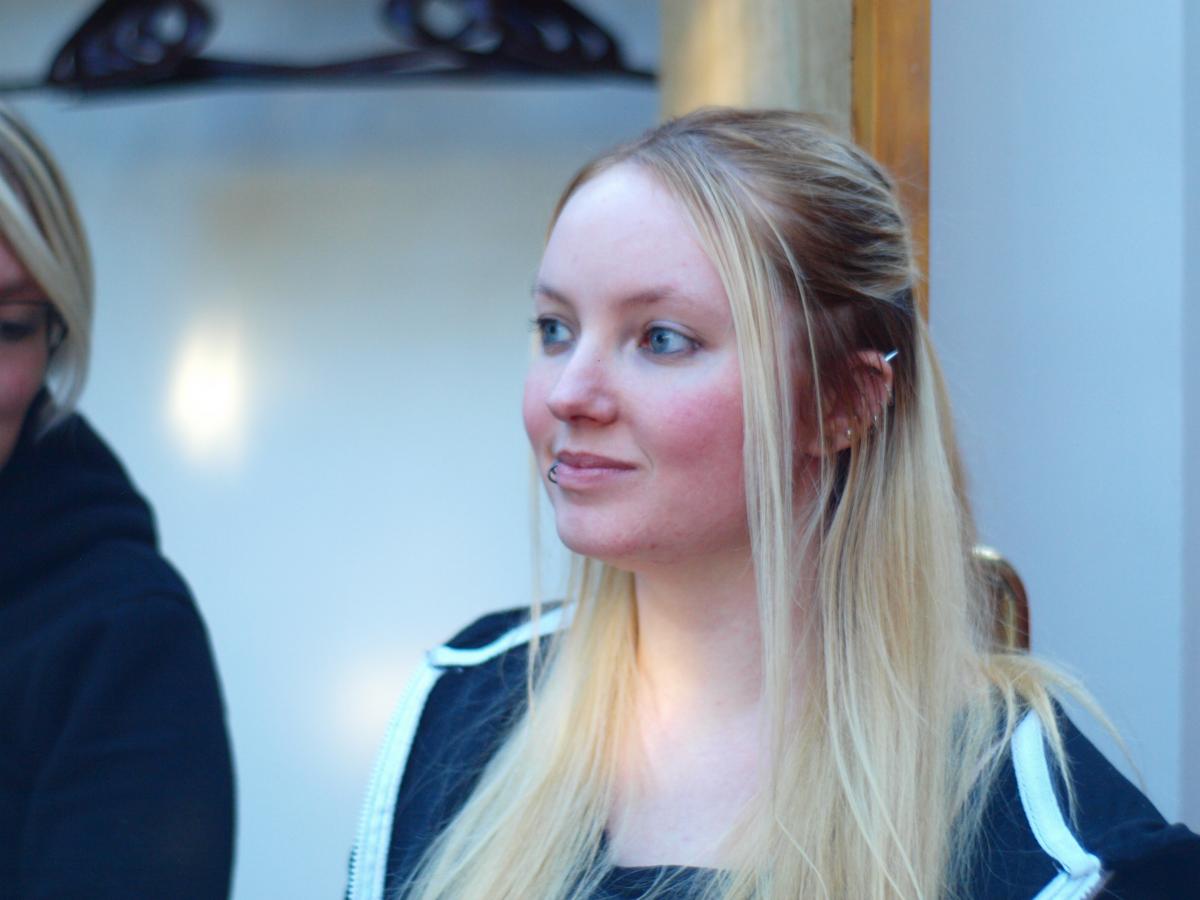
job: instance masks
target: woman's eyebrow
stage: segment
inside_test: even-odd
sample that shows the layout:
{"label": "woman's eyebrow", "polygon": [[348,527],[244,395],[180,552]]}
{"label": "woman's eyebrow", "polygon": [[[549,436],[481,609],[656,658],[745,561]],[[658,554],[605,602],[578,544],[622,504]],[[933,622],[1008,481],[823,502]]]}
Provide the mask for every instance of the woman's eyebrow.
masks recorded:
{"label": "woman's eyebrow", "polygon": [[[662,300],[688,300],[687,296],[671,286],[660,286],[640,290],[625,296],[618,302],[622,306],[628,306],[649,305]],[[543,282],[537,282],[531,291],[534,296],[541,295],[564,305],[573,307],[574,305],[567,295],[553,287]]]}
{"label": "woman's eyebrow", "polygon": [[573,306],[572,302],[566,295],[545,283],[538,280],[533,286],[531,293],[534,297],[541,295],[564,305]]}
{"label": "woman's eyebrow", "polygon": [[638,291],[623,298],[621,302],[623,306],[648,305],[665,300],[688,300],[687,296],[671,286],[657,286]]}
{"label": "woman's eyebrow", "polygon": [[36,303],[40,298],[40,291],[36,283],[31,280],[23,280],[16,283],[0,287],[0,303],[30,305]]}

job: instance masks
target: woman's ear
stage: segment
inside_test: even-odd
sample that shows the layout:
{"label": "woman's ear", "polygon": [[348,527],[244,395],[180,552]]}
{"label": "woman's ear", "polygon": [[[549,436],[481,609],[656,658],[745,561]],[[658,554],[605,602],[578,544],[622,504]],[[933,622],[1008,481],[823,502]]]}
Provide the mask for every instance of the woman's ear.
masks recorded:
{"label": "woman's ear", "polygon": [[871,350],[862,350],[853,353],[849,361],[853,387],[848,393],[838,398],[824,411],[825,415],[820,431],[813,435],[803,451],[811,456],[834,455],[858,442],[878,424],[891,402],[894,376],[891,362],[896,352],[887,353]]}

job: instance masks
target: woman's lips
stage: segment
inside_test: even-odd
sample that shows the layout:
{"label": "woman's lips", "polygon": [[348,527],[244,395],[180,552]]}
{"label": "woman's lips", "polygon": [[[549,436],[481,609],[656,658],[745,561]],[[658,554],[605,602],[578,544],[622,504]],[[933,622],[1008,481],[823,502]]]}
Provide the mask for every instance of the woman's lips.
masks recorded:
{"label": "woman's lips", "polygon": [[560,488],[576,490],[608,484],[629,474],[636,468],[633,464],[595,454],[563,450],[556,453],[555,464],[555,480]]}

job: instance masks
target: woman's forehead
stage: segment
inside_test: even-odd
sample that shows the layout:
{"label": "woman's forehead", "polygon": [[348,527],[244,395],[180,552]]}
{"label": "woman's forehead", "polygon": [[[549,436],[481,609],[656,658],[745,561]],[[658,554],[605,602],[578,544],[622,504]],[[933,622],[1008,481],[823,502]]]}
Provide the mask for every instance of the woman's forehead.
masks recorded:
{"label": "woman's forehead", "polygon": [[717,271],[701,242],[686,207],[654,177],[641,166],[625,163],[610,168],[581,186],[568,200],[551,233],[538,275],[538,284],[566,296],[602,287],[605,292],[644,300],[690,298],[716,290],[725,295]]}

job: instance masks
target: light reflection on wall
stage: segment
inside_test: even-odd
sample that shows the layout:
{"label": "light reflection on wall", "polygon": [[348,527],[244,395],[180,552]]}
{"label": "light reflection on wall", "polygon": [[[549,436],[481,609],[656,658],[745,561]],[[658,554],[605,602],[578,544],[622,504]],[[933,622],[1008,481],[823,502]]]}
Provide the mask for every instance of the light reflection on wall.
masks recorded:
{"label": "light reflection on wall", "polygon": [[325,699],[327,714],[318,720],[325,723],[320,736],[330,745],[329,749],[350,760],[370,762],[374,757],[403,688],[415,671],[418,655],[414,652],[411,660],[405,655],[379,655],[345,660],[330,683],[331,689]]}
{"label": "light reflection on wall", "polygon": [[234,324],[209,322],[198,324],[184,335],[172,365],[168,393],[168,419],[173,435],[193,462],[206,465],[232,465],[239,460],[245,439],[247,395],[247,370],[242,333]]}

